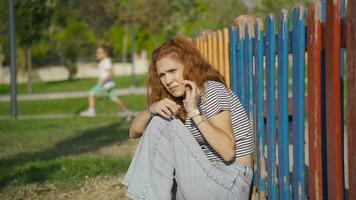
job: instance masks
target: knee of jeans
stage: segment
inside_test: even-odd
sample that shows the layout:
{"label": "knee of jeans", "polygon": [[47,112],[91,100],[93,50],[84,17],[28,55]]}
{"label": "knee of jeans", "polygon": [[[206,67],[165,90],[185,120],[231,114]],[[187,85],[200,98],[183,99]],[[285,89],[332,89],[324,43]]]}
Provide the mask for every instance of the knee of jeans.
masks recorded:
{"label": "knee of jeans", "polygon": [[150,122],[150,124],[152,124],[154,126],[160,126],[158,127],[167,126],[169,124],[169,120],[166,119],[158,115],[155,116],[154,115]]}
{"label": "knee of jeans", "polygon": [[166,131],[168,131],[169,127],[169,121],[160,116],[154,116],[150,121],[145,131],[148,132],[152,132],[151,135],[154,135],[155,133],[160,134]]}

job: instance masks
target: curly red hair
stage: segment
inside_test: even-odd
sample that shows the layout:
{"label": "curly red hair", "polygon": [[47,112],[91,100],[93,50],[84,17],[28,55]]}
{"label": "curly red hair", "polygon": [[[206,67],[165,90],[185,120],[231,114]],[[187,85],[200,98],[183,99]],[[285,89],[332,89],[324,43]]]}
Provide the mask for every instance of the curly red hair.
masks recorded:
{"label": "curly red hair", "polygon": [[[199,88],[204,89],[204,82],[210,80],[218,81],[222,83],[226,86],[225,82],[224,77],[205,60],[200,53],[194,46],[190,40],[183,37],[176,37],[169,40],[153,51],[152,56],[152,61],[149,67],[148,77],[148,96],[148,101],[149,105],[157,101],[167,98],[171,99],[183,107],[182,103],[183,97],[177,98],[170,94],[166,89],[161,82],[157,72],[157,68],[156,63],[161,59],[166,56],[170,56],[180,62],[184,65],[183,75],[185,80],[190,80],[195,82]],[[186,118],[186,110],[182,108],[178,116],[184,122]]]}

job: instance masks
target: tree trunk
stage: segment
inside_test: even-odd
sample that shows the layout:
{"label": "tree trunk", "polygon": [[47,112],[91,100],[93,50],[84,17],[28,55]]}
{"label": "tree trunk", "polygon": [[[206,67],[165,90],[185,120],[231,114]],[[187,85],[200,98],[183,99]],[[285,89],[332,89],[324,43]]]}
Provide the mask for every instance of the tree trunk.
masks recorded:
{"label": "tree trunk", "polygon": [[123,37],[122,54],[122,62],[125,63],[127,62],[127,45],[128,41],[127,30],[127,25],[125,25],[125,29]]}
{"label": "tree trunk", "polygon": [[28,93],[32,93],[32,62],[31,49],[30,47],[26,47],[25,50],[26,59],[27,73],[27,85]]}

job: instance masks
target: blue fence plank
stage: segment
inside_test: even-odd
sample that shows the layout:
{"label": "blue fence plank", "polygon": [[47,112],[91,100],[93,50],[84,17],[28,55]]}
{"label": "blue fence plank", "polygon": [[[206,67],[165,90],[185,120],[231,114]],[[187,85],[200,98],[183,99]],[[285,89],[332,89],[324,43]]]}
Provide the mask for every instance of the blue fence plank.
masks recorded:
{"label": "blue fence plank", "polygon": [[279,183],[279,199],[290,199],[289,178],[289,156],[288,117],[288,54],[289,22],[289,18],[288,11],[283,9],[280,15],[278,29],[278,106],[277,113],[278,119],[277,123],[278,137],[279,171],[278,179]]}
{"label": "blue fence plank", "polygon": [[275,55],[276,51],[275,36],[275,17],[271,14],[266,17],[266,93],[267,101],[266,105],[267,109],[267,145],[268,175],[268,181],[267,185],[268,189],[268,199],[277,199],[277,193],[276,156],[276,139],[275,116]]}
{"label": "blue fence plank", "polygon": [[237,94],[240,99],[241,102],[245,109],[246,110],[245,81],[244,67],[245,59],[244,46],[245,34],[244,36],[245,28],[245,20],[243,16],[239,16],[242,17],[238,19],[239,22],[237,34]]}
{"label": "blue fence plank", "polygon": [[254,110],[253,105],[253,76],[253,70],[252,72],[253,66],[253,47],[252,49],[253,43],[253,21],[252,17],[247,17],[247,22],[245,26],[245,45],[244,43],[245,49],[245,59],[246,57],[245,64],[245,85],[246,91],[245,89],[246,95],[246,110],[249,115],[250,119],[251,123],[252,122]]}
{"label": "blue fence plank", "polygon": [[305,67],[305,15],[306,9],[302,6],[297,6],[294,8],[293,19],[293,87],[293,154],[293,199],[305,199],[305,187],[304,178],[305,174],[304,165],[305,161],[304,154],[304,93]]}
{"label": "blue fence plank", "polygon": [[229,28],[229,35],[230,45],[229,43],[230,49],[230,66],[231,70],[230,71],[231,87],[233,91],[237,94],[237,45],[237,27],[233,26]]}
{"label": "blue fence plank", "polygon": [[[345,49],[343,48],[341,48],[341,74],[342,84],[345,80]],[[341,18],[345,18],[346,16],[346,5],[345,0],[341,0]],[[343,93],[343,90],[342,91]]]}
{"label": "blue fence plank", "polygon": [[255,31],[254,49],[255,61],[255,91],[256,117],[257,137],[256,135],[257,141],[256,147],[257,153],[257,168],[256,183],[258,191],[258,195],[259,199],[265,199],[266,185],[266,175],[265,150],[265,139],[264,116],[264,62],[263,58],[264,52],[264,37],[262,28],[263,22],[261,18],[256,18],[254,31]]}

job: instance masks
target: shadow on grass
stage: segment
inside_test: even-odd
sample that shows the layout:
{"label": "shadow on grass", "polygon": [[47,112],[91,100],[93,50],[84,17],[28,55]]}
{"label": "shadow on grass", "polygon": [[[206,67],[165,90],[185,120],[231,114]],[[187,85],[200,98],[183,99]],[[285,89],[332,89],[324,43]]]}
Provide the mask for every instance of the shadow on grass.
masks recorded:
{"label": "shadow on grass", "polygon": [[53,173],[61,169],[62,166],[57,163],[51,163],[41,166],[33,166],[29,165],[29,167],[22,170],[15,169],[21,166],[28,166],[31,162],[42,161],[51,161],[66,156],[73,156],[85,153],[94,152],[101,148],[117,143],[121,143],[129,138],[128,137],[127,128],[120,128],[119,123],[112,123],[108,125],[85,131],[79,135],[58,142],[53,146],[34,153],[19,153],[4,159],[0,160],[0,167],[1,171],[0,176],[0,190],[16,180],[21,180],[25,183],[37,183],[44,182]]}

